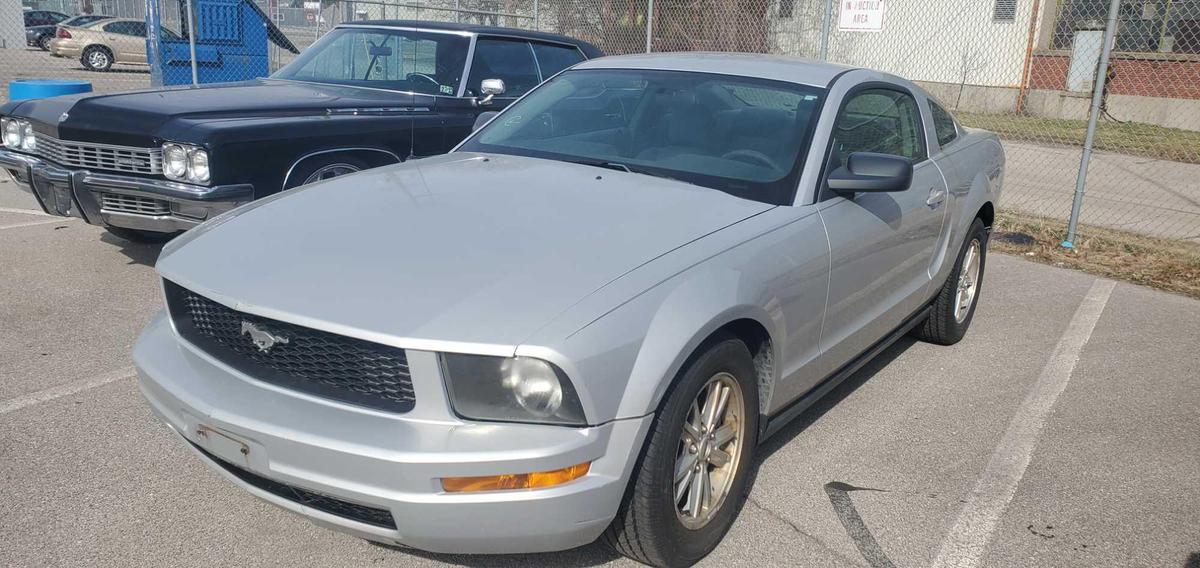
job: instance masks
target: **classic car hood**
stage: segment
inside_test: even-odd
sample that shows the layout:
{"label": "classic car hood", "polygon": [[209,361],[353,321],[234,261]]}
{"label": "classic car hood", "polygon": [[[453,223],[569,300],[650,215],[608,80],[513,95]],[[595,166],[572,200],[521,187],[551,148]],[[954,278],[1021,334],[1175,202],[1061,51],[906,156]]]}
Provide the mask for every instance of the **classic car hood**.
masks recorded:
{"label": "classic car hood", "polygon": [[165,278],[240,310],[336,332],[411,348],[446,348],[449,341],[468,351],[508,352],[553,317],[607,283],[673,249],[773,207],[713,190],[648,176],[533,158],[457,153],[372,170],[289,191],[251,205],[183,236],[181,245],[168,246],[156,268]]}
{"label": "classic car hood", "polygon": [[409,105],[413,95],[370,89],[265,79],[242,82],[144,91],[107,95],[78,95],[28,101],[17,106],[11,113],[38,121],[38,130],[65,139],[132,145],[152,145],[154,136],[161,136],[164,125],[177,118],[205,119],[288,116],[324,114],[331,108],[350,108]]}

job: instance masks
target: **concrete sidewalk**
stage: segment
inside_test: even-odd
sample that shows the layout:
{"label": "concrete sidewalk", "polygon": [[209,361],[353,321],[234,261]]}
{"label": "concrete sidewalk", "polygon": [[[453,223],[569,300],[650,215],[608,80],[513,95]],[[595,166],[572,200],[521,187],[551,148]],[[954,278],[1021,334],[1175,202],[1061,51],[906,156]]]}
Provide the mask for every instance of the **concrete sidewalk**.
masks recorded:
{"label": "concrete sidewalk", "polygon": [[[1200,242],[1200,164],[1190,164],[1108,152],[1094,152],[1087,178],[1081,223],[1169,238],[1184,239]],[[1082,148],[1072,146],[1057,146],[1005,141],[1003,145],[1008,159],[1002,206],[1066,221],[1069,217]]]}

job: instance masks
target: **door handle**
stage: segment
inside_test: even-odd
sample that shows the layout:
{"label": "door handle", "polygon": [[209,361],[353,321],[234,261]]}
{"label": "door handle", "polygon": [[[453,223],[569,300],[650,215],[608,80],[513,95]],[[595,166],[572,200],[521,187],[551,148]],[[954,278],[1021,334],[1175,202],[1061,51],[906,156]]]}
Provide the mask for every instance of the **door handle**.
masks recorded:
{"label": "door handle", "polygon": [[945,190],[937,188],[931,188],[926,202],[931,208],[935,208],[944,201],[946,194]]}

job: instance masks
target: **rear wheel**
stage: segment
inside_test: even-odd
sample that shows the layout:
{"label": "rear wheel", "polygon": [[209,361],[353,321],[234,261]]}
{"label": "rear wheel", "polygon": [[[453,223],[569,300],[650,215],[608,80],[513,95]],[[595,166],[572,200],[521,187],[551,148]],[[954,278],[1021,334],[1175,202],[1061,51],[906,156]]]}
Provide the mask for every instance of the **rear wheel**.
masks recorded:
{"label": "rear wheel", "polygon": [[605,540],[622,555],[653,566],[691,566],[713,550],[731,526],[746,498],[758,428],[758,404],[757,381],[750,352],[742,341],[726,335],[714,339],[684,368],[658,413],[619,512],[605,534]]}
{"label": "rear wheel", "polygon": [[110,227],[105,227],[106,231],[115,236],[128,241],[144,244],[155,244],[164,243],[175,237],[179,233],[166,233],[108,226]]}
{"label": "rear wheel", "polygon": [[961,340],[970,326],[980,292],[985,265],[988,239],[988,232],[982,221],[976,218],[971,225],[954,267],[932,304],[932,311],[926,320],[913,330],[913,335],[924,341],[942,345],[951,345]]}
{"label": "rear wheel", "polygon": [[113,63],[113,54],[106,48],[102,46],[90,46],[83,51],[80,62],[86,69],[94,71],[108,71],[111,67]]}

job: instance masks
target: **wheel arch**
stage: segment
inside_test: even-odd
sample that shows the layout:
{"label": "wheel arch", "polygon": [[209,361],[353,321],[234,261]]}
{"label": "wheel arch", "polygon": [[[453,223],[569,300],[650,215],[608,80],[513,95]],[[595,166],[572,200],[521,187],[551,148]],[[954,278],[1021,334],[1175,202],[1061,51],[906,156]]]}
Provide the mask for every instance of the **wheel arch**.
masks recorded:
{"label": "wheel arch", "polygon": [[333,148],[311,151],[302,155],[291,163],[286,172],[280,187],[286,188],[291,180],[294,173],[301,165],[312,160],[324,160],[336,157],[340,155],[354,157],[367,163],[371,168],[402,162],[402,158],[386,148],[364,147]]}
{"label": "wheel arch", "polygon": [[616,416],[635,416],[649,414],[657,409],[685,366],[716,338],[727,334],[737,338],[747,345],[754,360],[759,390],[760,412],[767,407],[778,373],[779,347],[782,343],[782,322],[776,321],[764,306],[764,302],[752,301],[760,296],[735,274],[729,273],[724,277],[711,274],[704,278],[689,281],[675,290],[663,301],[651,320],[635,361]]}

